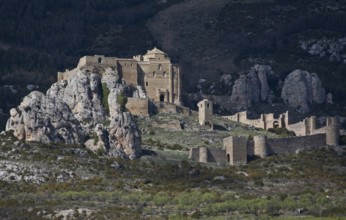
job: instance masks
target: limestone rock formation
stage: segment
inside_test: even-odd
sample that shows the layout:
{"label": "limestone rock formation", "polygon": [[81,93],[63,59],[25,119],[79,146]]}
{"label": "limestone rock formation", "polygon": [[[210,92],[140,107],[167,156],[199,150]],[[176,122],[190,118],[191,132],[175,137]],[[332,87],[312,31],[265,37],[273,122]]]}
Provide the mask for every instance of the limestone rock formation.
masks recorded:
{"label": "limestone rock formation", "polygon": [[270,92],[269,86],[267,80],[267,74],[273,74],[271,67],[264,65],[256,65],[251,68],[247,75],[243,74],[236,80],[234,85],[232,89],[231,101],[236,111],[240,111],[245,110],[251,107],[252,103],[256,103],[269,101],[269,96]]}
{"label": "limestone rock formation", "polygon": [[283,86],[281,96],[284,102],[291,107],[302,113],[308,113],[310,110],[310,105],[313,103],[321,104],[321,103],[325,102],[326,98],[325,90],[322,86],[322,84],[318,76],[314,73],[310,73],[306,71],[299,70],[295,70],[289,74],[286,78]]}
{"label": "limestone rock formation", "polygon": [[140,133],[130,113],[122,111],[117,101],[118,95],[125,89],[126,85],[118,82],[118,76],[116,71],[109,68],[92,71],[82,68],[77,71],[75,75],[68,80],[64,80],[53,84],[46,94],[36,91],[31,92],[18,107],[11,110],[11,116],[7,123],[6,130],[12,130],[17,138],[21,140],[32,141],[37,141],[45,143],[55,142],[73,144],[84,144],[89,148],[94,151],[101,149],[110,155],[133,159],[141,155],[140,141],[141,139]]}

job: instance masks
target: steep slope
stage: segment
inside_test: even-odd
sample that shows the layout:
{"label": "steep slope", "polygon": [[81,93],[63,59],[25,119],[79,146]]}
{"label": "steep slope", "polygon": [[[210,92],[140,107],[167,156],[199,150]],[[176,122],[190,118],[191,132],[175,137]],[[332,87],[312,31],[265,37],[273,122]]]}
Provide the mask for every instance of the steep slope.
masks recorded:
{"label": "steep slope", "polygon": [[69,79],[54,83],[44,96],[42,92],[35,91],[26,96],[22,102],[18,107],[11,110],[11,116],[7,123],[6,130],[13,132],[14,136],[20,140],[50,143],[84,144],[90,149],[94,151],[105,151],[112,156],[133,159],[141,155],[140,143],[141,138],[140,133],[130,113],[122,111],[121,106],[117,101],[123,93],[126,85],[118,83],[118,73],[110,68],[96,68],[92,71],[88,68],[80,68],[75,75]]}
{"label": "steep slope", "polygon": [[[283,81],[288,74],[297,68],[317,73],[327,91],[332,93],[338,103],[345,103],[344,99],[346,92],[344,83],[346,78],[344,60],[345,52],[343,41],[346,29],[344,22],[346,15],[346,4],[342,1],[313,1],[309,0],[299,1],[282,1],[278,0],[272,1],[259,0],[247,1],[216,1],[190,0],[167,8],[151,19],[147,24],[156,40],[161,44],[163,49],[170,53],[179,61],[183,68],[187,92],[197,92],[199,79],[215,82],[219,80],[221,75],[228,74],[233,76],[233,81],[237,79],[240,72],[256,64],[270,65],[277,76],[277,80],[273,81],[269,85],[274,92],[280,80]],[[228,94],[227,90],[223,95]]]}

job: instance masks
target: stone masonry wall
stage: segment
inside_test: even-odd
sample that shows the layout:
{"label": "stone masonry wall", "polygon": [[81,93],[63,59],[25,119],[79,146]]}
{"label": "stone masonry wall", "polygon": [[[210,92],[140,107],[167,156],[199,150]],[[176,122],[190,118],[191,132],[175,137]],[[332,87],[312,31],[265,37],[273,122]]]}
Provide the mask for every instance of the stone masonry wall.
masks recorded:
{"label": "stone masonry wall", "polygon": [[149,114],[149,103],[148,99],[142,98],[128,98],[126,105],[126,107],[131,113],[131,114],[139,116],[148,116]]}
{"label": "stone masonry wall", "polygon": [[226,164],[227,162],[226,151],[221,149],[215,149],[215,148],[213,149],[209,148],[208,151],[208,162],[218,163],[222,164]]}
{"label": "stone masonry wall", "polygon": [[324,134],[319,134],[315,135],[298,137],[285,138],[275,139],[269,139],[267,140],[268,152],[270,155],[277,154],[282,154],[293,153],[297,151],[297,150],[301,150],[314,148],[326,145],[326,135]]}

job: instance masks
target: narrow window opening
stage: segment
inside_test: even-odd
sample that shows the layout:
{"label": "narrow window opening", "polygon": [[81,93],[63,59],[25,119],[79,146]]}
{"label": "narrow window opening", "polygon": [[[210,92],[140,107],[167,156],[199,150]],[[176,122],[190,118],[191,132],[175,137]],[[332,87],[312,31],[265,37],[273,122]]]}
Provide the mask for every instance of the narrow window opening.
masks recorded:
{"label": "narrow window opening", "polygon": [[160,96],[160,102],[164,102],[165,97],[164,96],[162,93]]}

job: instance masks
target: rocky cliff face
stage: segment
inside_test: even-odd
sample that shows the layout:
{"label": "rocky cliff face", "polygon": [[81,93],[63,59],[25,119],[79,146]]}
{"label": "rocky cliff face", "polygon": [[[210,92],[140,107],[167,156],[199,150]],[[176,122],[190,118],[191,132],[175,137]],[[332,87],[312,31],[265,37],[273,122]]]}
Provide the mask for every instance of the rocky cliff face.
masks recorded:
{"label": "rocky cliff face", "polygon": [[263,65],[256,65],[251,68],[247,75],[242,75],[236,80],[232,90],[231,101],[236,111],[240,111],[245,110],[251,107],[252,103],[256,103],[270,101],[270,96],[269,98],[270,91],[269,86],[267,80],[267,74],[273,74],[271,67]]}
{"label": "rocky cliff face", "polygon": [[92,71],[84,69],[80,69],[76,75],[65,81],[54,83],[44,96],[43,93],[35,91],[26,96],[21,104],[16,108],[11,110],[11,116],[6,125],[6,130],[12,130],[17,138],[21,140],[32,141],[37,141],[46,143],[55,142],[73,144],[80,144],[84,143],[89,148],[95,151],[99,149],[105,150],[109,155],[133,159],[141,155],[140,143],[141,135],[130,113],[121,111],[120,106],[117,102],[118,96],[126,87],[126,85],[118,83],[118,76],[117,72],[109,68],[105,69],[98,69],[97,74]]}
{"label": "rocky cliff face", "polygon": [[299,70],[295,70],[287,76],[284,83],[282,90],[281,96],[284,102],[291,107],[302,113],[308,113],[310,110],[310,104],[315,103],[320,104],[326,102],[326,97],[325,90],[322,86],[322,84],[318,76],[314,73],[310,73],[306,71]]}

